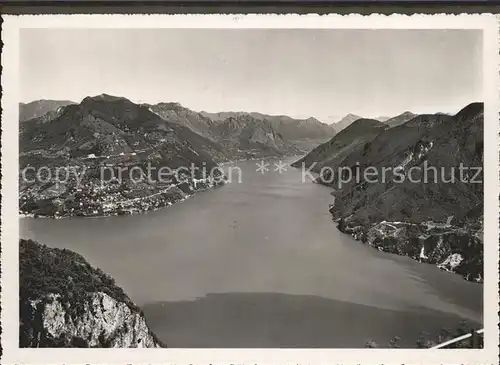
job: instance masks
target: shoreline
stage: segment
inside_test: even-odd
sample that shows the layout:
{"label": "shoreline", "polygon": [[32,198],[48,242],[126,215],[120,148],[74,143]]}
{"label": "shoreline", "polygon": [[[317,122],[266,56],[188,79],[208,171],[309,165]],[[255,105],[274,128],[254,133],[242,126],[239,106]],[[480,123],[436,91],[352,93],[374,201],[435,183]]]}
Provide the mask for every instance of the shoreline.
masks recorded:
{"label": "shoreline", "polygon": [[[197,189],[190,194],[185,194],[182,198],[178,199],[174,199],[166,200],[164,205],[163,205],[149,209],[139,210],[126,210],[124,214],[120,214],[115,211],[102,215],[80,215],[76,214],[68,215],[57,216],[37,215],[36,217],[34,213],[29,214],[18,212],[19,219],[23,219],[27,218],[32,219],[65,219],[74,218],[97,219],[112,217],[127,216],[137,215],[142,214],[153,211],[156,211],[167,208],[187,200],[195,195],[200,192],[206,191],[226,185],[225,181],[206,188],[201,188]],[[143,197],[135,198],[139,202],[147,199],[152,196],[161,194],[164,191]]]}
{"label": "shoreline", "polygon": [[[451,232],[453,234],[457,232],[464,233],[470,233],[466,224],[462,226],[453,226],[450,224],[442,224],[430,221],[421,223],[380,221],[372,223],[367,227],[361,224],[357,225],[351,225],[351,222],[346,222],[353,216],[343,217],[334,216],[333,210],[335,206],[336,194],[338,190],[318,179],[313,182],[333,189],[331,193],[333,200],[328,209],[336,226],[337,230],[344,234],[351,236],[353,239],[380,251],[389,254],[408,257],[416,262],[430,264],[437,267],[442,271],[460,275],[466,281],[480,284],[484,284],[484,280],[483,269],[479,275],[475,277],[470,277],[470,273],[465,274],[455,270],[466,258],[459,253],[449,253],[444,260],[433,262],[435,251],[430,254],[426,254],[426,249],[425,240],[434,237],[423,230],[419,235],[409,235],[403,238],[422,241],[417,254],[411,254],[398,249],[397,244],[404,245],[399,237],[391,236],[390,233],[384,237],[380,229],[381,226],[388,226],[392,228],[396,231],[405,226],[405,228],[416,227],[421,230],[421,226],[431,223],[437,226],[442,226],[441,229],[448,229],[448,231],[438,232],[434,235],[440,237],[436,249],[440,249],[446,235]],[[391,239],[391,243],[384,247],[384,240]],[[468,237],[478,237],[473,234]],[[484,251],[480,254],[484,255]]]}
{"label": "shoreline", "polygon": [[[466,281],[479,284],[484,284],[484,278],[482,274],[477,277],[470,277],[471,273],[466,274],[455,270],[466,258],[462,257],[459,253],[454,252],[445,253],[446,258],[440,262],[434,259],[429,259],[436,252],[425,253],[426,246],[424,240],[421,247],[415,248],[418,254],[411,254],[402,250],[398,250],[398,243],[401,244],[404,240],[388,235],[381,239],[377,237],[373,240],[374,230],[378,231],[377,234],[380,233],[380,226],[385,225],[393,226],[394,225],[402,225],[407,227],[416,226],[420,226],[421,224],[406,222],[389,222],[385,221],[374,223],[367,229],[361,226],[356,226],[352,227],[345,223],[346,218],[342,217],[336,217],[332,215],[332,219],[335,224],[338,231],[342,233],[350,236],[355,240],[374,249],[384,253],[407,257],[419,263],[432,265],[443,271],[459,275]],[[428,238],[439,237],[437,250],[444,240],[444,238],[448,232],[442,232]],[[384,247],[384,240],[391,239],[391,243]],[[408,236],[411,238],[421,240],[421,236]],[[333,207],[334,203],[329,206]]]}
{"label": "shoreline", "polygon": [[[91,214],[87,215],[83,215],[73,214],[57,216],[37,215],[34,213],[26,213],[18,212],[19,218],[44,219],[65,219],[78,217],[81,218],[104,218],[116,216],[127,216],[146,213],[152,211],[157,211],[161,209],[167,208],[190,198],[197,193],[215,188],[221,187],[227,184],[226,180],[223,181],[208,187],[194,190],[191,194],[186,194],[182,199],[172,199],[167,201],[164,205],[150,209],[140,210],[127,210],[125,214],[120,214],[115,211],[108,214],[100,215],[95,215]],[[221,162],[217,164],[220,168],[240,162],[254,161],[281,158],[294,158],[299,155],[294,154],[290,155],[286,154],[281,156],[269,156],[255,157],[232,160]],[[141,201],[153,196],[163,193],[163,191],[162,191],[143,197],[134,198],[132,200]]]}

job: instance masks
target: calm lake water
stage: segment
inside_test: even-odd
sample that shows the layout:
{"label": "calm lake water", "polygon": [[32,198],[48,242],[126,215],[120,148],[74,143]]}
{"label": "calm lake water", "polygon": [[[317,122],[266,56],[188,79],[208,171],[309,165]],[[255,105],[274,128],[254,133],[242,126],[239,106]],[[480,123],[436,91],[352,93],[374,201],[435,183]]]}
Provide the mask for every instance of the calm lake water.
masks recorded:
{"label": "calm lake water", "polygon": [[255,171],[255,161],[237,163],[242,171],[242,184],[236,181],[223,187],[199,193],[187,200],[165,209],[134,216],[99,218],[74,218],[57,220],[23,218],[20,223],[21,237],[32,238],[49,246],[71,249],[81,254],[92,264],[108,272],[133,300],[144,309],[149,325],[169,347],[363,347],[366,340],[374,340],[384,347],[393,336],[399,336],[403,346],[413,347],[422,332],[437,333],[440,329],[457,327],[462,319],[478,325],[482,322],[483,285],[465,281],[459,275],[443,272],[431,265],[418,263],[408,258],[380,252],[352,239],[337,230],[328,211],[328,204],[332,202],[329,188],[309,182],[301,183],[301,171],[289,167],[287,172],[280,174],[271,170],[263,175]]}

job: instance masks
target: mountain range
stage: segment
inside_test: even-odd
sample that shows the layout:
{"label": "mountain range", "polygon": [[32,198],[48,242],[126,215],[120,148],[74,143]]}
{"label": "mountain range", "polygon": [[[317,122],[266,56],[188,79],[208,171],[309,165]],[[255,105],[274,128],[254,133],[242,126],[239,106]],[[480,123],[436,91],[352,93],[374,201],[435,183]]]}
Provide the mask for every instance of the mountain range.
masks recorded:
{"label": "mountain range", "polygon": [[334,128],[338,132],[344,129],[354,122],[359,119],[371,119],[379,121],[385,123],[391,127],[393,127],[403,123],[415,117],[417,115],[407,111],[399,115],[392,117],[382,116],[371,118],[363,118],[357,115],[353,114],[348,114],[339,120],[334,117],[329,117],[333,122],[330,127]]}
{"label": "mountain range", "polygon": [[[34,150],[42,149],[46,152],[57,152],[70,158],[85,157],[89,154],[93,154],[97,156],[120,156],[127,155],[129,159],[140,154],[147,159],[166,160],[178,165],[184,160],[211,161],[212,157],[220,160],[224,157],[220,147],[207,139],[176,123],[168,122],[149,110],[146,106],[136,104],[125,98],[103,94],[95,97],[87,97],[79,104],[74,104],[64,107],[58,114],[47,120],[41,117],[27,121],[20,126],[20,142],[21,152],[28,152]],[[117,159],[124,160],[123,156]],[[173,154],[172,150],[178,151]]]}
{"label": "mountain range", "polygon": [[[295,148],[291,141],[280,133],[280,129],[273,126],[268,119],[263,118],[255,113],[223,113],[225,118],[212,116],[204,112],[199,113],[184,107],[177,103],[161,103],[149,106],[150,110],[157,114],[164,119],[187,127],[203,136],[224,146],[227,150],[228,157],[252,157],[253,155],[278,156],[287,154],[300,153],[299,149]],[[307,127],[301,136],[305,139],[309,137]],[[330,134],[324,133],[318,138],[324,138]],[[290,118],[292,129],[294,120]],[[241,156],[242,152],[246,155]]]}
{"label": "mountain range", "polygon": [[[125,98],[103,94],[98,96],[85,98],[81,103],[66,106],[51,119],[43,116],[20,123],[20,168],[45,166],[51,169],[50,180],[43,183],[29,183],[34,173],[28,174],[26,179],[20,179],[20,208],[22,213],[49,216],[88,215],[104,215],[153,209],[184,199],[196,190],[215,185],[223,180],[214,182],[213,177],[218,177],[220,172],[210,176],[202,173],[203,168],[214,169],[218,161],[227,161],[227,154],[221,145],[208,139],[177,123],[168,122],[149,110],[147,106],[136,104]],[[171,171],[188,166],[196,167],[195,175],[181,180],[178,174],[172,174],[157,182],[158,170],[153,170],[146,180],[136,184],[130,172],[135,168],[145,169],[147,165],[154,167],[168,167]],[[55,172],[62,167],[68,168],[73,174],[71,180],[64,182],[58,181]],[[128,172],[121,174],[120,184],[114,183],[119,168]],[[109,175],[104,179],[100,174],[104,171]],[[77,169],[82,172],[82,176],[76,176]],[[204,181],[195,183],[194,178]]]}
{"label": "mountain range", "polygon": [[215,125],[214,121],[200,113],[194,111],[184,107],[180,104],[171,102],[166,104],[165,102],[152,105],[146,104],[152,112],[158,115],[165,120],[174,123],[180,124],[209,139],[216,140],[216,136],[212,133],[212,129]]}
{"label": "mountain range", "polygon": [[417,115],[411,112],[407,111],[399,115],[388,119],[384,121],[388,126],[393,127],[403,124],[412,119],[416,117]]}
{"label": "mountain range", "polygon": [[[198,174],[182,184],[178,178],[170,178],[163,184],[140,183],[135,185],[129,175],[122,182],[126,188],[110,184],[103,187],[108,197],[98,198],[102,193],[97,186],[103,166],[113,172],[105,171],[112,177],[119,168],[131,170],[135,167],[154,166],[166,166],[173,170],[192,165],[197,169],[214,169],[219,163],[238,159],[261,158],[299,154],[303,151],[292,141],[286,138],[274,127],[272,122],[261,115],[245,114],[214,120],[177,103],[137,104],[123,97],[102,94],[92,97],[86,97],[78,104],[70,102],[41,101],[20,105],[20,115],[27,117],[34,106],[47,113],[20,122],[20,168],[47,166],[54,172],[60,167],[77,166],[86,173],[81,178],[86,184],[84,193],[75,187],[76,179],[62,184],[53,179],[44,184],[28,183],[33,177],[34,172],[28,172],[27,179],[20,179],[20,209],[23,214],[42,216],[95,215],[121,214],[158,208],[189,197],[195,191],[223,183],[222,179],[215,181],[212,176]],[[298,121],[285,116],[273,122],[283,131],[305,141],[310,137],[326,139],[335,133],[331,128],[313,119]],[[287,129],[285,120],[292,126]]]}
{"label": "mountain range", "polygon": [[[482,259],[483,247],[482,237],[483,201],[482,169],[483,163],[483,103],[472,103],[453,116],[440,113],[414,116],[405,113],[384,124],[374,120],[359,119],[344,129],[329,141],[319,146],[292,166],[303,166],[319,173],[318,182],[334,188],[334,202],[330,210],[340,230],[382,250],[406,255],[420,261],[433,263],[444,269],[460,273],[468,280],[482,281],[483,275]],[[469,168],[462,177],[459,169],[461,165]]]}
{"label": "mountain range", "polygon": [[[440,113],[420,115],[407,112],[392,118],[363,118],[350,114],[332,127],[312,118],[303,119],[244,112],[210,113],[193,111],[177,103],[137,104],[123,97],[103,94],[85,98],[80,102],[45,100],[20,105],[20,170],[29,167],[48,167],[50,174],[43,183],[29,181],[35,171],[28,172],[20,182],[19,206],[21,213],[44,217],[117,215],[161,208],[186,199],[198,191],[225,184],[221,172],[208,176],[198,170],[194,176],[176,174],[163,181],[134,181],[129,174],[118,181],[104,180],[100,173],[104,167],[113,175],[120,169],[168,166],[177,172],[186,165],[215,168],[219,163],[241,158],[263,158],[301,153],[296,141],[323,141],[293,165],[318,173],[317,182],[332,188],[334,203],[328,208],[339,230],[381,251],[405,255],[419,261],[434,264],[442,269],[460,274],[467,280],[481,282],[483,278],[483,184],[470,181],[475,178],[482,182],[484,117],[483,103],[471,103],[454,116]],[[21,239],[19,255],[20,302],[19,345],[25,347],[165,347],[149,328],[143,314],[111,277],[88,263],[83,257],[69,250],[50,248],[33,241]],[[56,181],[54,173],[62,168],[84,171],[64,182]],[[424,178],[425,166],[440,168],[433,170]],[[398,180],[400,174],[421,181]],[[458,166],[470,167],[462,177]],[[376,180],[366,174],[369,169],[377,173]],[[380,180],[383,171],[390,173]]]}
{"label": "mountain range", "polygon": [[344,129],[357,120],[363,118],[359,116],[354,114],[347,114],[347,115],[343,117],[343,118],[336,122],[331,124],[332,127],[338,132],[339,132]]}
{"label": "mountain range", "polygon": [[365,143],[369,141],[382,131],[388,128],[386,124],[374,119],[369,119],[359,118],[328,141],[318,146],[312,150],[305,156],[301,159],[293,163],[292,166],[297,167],[303,166],[315,172],[319,173],[322,168],[336,166],[341,163],[343,159],[356,150],[362,148]]}
{"label": "mountain range", "polygon": [[41,99],[43,100],[38,100],[27,103],[19,103],[19,118],[20,122],[40,117],[50,112],[56,111],[58,108],[63,107],[69,105],[76,104],[75,102],[67,100],[49,100]]}
{"label": "mountain range", "polygon": [[297,119],[283,115],[270,115],[254,112],[227,112],[211,113],[202,111],[201,114],[215,121],[221,121],[231,117],[234,118],[243,117],[247,118],[252,117],[257,120],[269,122],[276,132],[281,134],[282,137],[287,140],[292,141],[303,139],[321,139],[332,136],[336,133],[336,129],[331,125],[324,123],[313,117],[302,119]]}
{"label": "mountain range", "polygon": [[[277,155],[300,152],[304,143],[307,149],[315,145],[317,141],[324,141],[336,133],[332,127],[313,118],[303,119],[296,119],[286,116],[273,116],[257,113],[232,112],[216,113],[197,112],[187,108],[178,103],[168,102],[153,104],[139,104],[168,122],[183,126],[204,137],[214,142],[219,142],[223,141],[227,144],[228,135],[222,125],[230,126],[232,120],[238,120],[238,124],[247,123],[244,131],[249,132],[250,128],[256,130],[251,133],[245,133],[249,140],[242,140],[242,138],[233,138],[231,145],[249,146],[251,153],[245,153],[245,147],[239,149],[239,155],[235,149],[228,153],[227,158],[242,158],[260,154],[264,156],[275,153]],[[47,121],[58,118],[65,105],[77,105],[72,102],[62,102],[51,100],[41,100],[26,104],[20,103],[20,116],[23,116],[22,121],[36,119],[41,122],[40,118]],[[277,151],[274,139],[267,139],[272,143],[268,146],[260,144],[255,146],[255,141],[263,142],[261,137],[251,139],[251,135],[262,136],[269,132],[270,127],[275,136],[284,142],[275,141],[285,149]],[[42,110],[46,113],[32,114],[33,105],[37,105],[38,110]],[[102,94],[109,99],[113,96]],[[226,122],[227,118],[233,118]],[[262,125],[264,129],[259,130]],[[262,151],[258,150],[262,147]]]}

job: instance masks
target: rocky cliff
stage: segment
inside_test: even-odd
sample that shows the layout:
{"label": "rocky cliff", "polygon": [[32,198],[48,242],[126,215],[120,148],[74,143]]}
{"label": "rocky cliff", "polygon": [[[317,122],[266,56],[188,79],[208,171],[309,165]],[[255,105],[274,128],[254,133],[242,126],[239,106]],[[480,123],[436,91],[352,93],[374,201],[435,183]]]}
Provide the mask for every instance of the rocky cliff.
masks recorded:
{"label": "rocky cliff", "polygon": [[53,249],[29,240],[20,239],[20,347],[141,347],[152,348],[164,346],[149,329],[142,312],[115,283],[113,279],[98,269],[94,268],[81,256],[66,249]]}
{"label": "rocky cliff", "polygon": [[300,152],[295,146],[284,138],[272,125],[269,121],[258,119],[248,114],[244,114],[233,117],[229,117],[221,121],[218,121],[211,130],[216,137],[218,142],[233,156],[245,157],[249,158],[254,157],[260,157],[281,156]]}
{"label": "rocky cliff", "polygon": [[216,140],[216,136],[213,135],[211,131],[215,123],[209,118],[200,113],[194,111],[182,106],[181,104],[172,102],[168,103],[164,102],[153,105],[148,105],[150,110],[165,120],[176,124],[182,125],[203,136],[212,140]]}
{"label": "rocky cliff", "polygon": [[420,223],[411,223],[407,221],[384,221],[365,224],[359,224],[352,221],[353,217],[341,218],[337,219],[339,230],[381,251],[406,256],[420,262],[434,264],[443,270],[460,274],[467,280],[471,281],[482,282],[484,277],[483,270],[483,219],[482,215],[478,217],[471,217],[464,222],[454,221],[452,216],[445,222],[435,222],[431,220]]}
{"label": "rocky cliff", "polygon": [[332,125],[325,124],[313,117],[302,119],[293,118],[285,115],[271,115],[254,112],[223,112],[215,113],[201,112],[201,114],[217,122],[223,121],[229,118],[240,118],[251,117],[258,120],[268,122],[276,132],[280,134],[286,141],[299,141],[305,139],[320,140],[324,140],[332,137],[336,132]]}

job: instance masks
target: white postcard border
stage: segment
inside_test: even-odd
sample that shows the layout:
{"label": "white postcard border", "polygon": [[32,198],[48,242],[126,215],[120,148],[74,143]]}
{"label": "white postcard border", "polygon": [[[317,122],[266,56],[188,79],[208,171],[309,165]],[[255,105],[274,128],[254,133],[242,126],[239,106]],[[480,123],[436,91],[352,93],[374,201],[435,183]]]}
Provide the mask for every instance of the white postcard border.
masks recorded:
{"label": "white postcard border", "polygon": [[[472,364],[496,364],[498,360],[498,246],[499,162],[498,147],[499,123],[498,119],[499,103],[499,78],[498,25],[494,15],[382,15],[257,15],[62,15],[4,16],[2,39],[4,43],[2,58],[3,73],[2,78],[2,230],[1,234],[2,250],[1,260],[2,276],[1,314],[3,355],[2,364],[21,363],[25,364],[56,363],[165,363],[188,364],[314,364],[327,363],[350,364],[390,364],[413,363],[438,364],[449,363]],[[485,112],[485,142],[484,146],[485,186],[484,241],[492,244],[485,245],[484,260],[484,324],[485,334],[484,349],[449,349],[431,350],[389,349],[109,349],[19,349],[18,260],[19,225],[18,216],[18,128],[19,76],[18,72],[19,50],[19,28],[46,28],[310,28],[377,29],[483,29],[483,76]]]}

